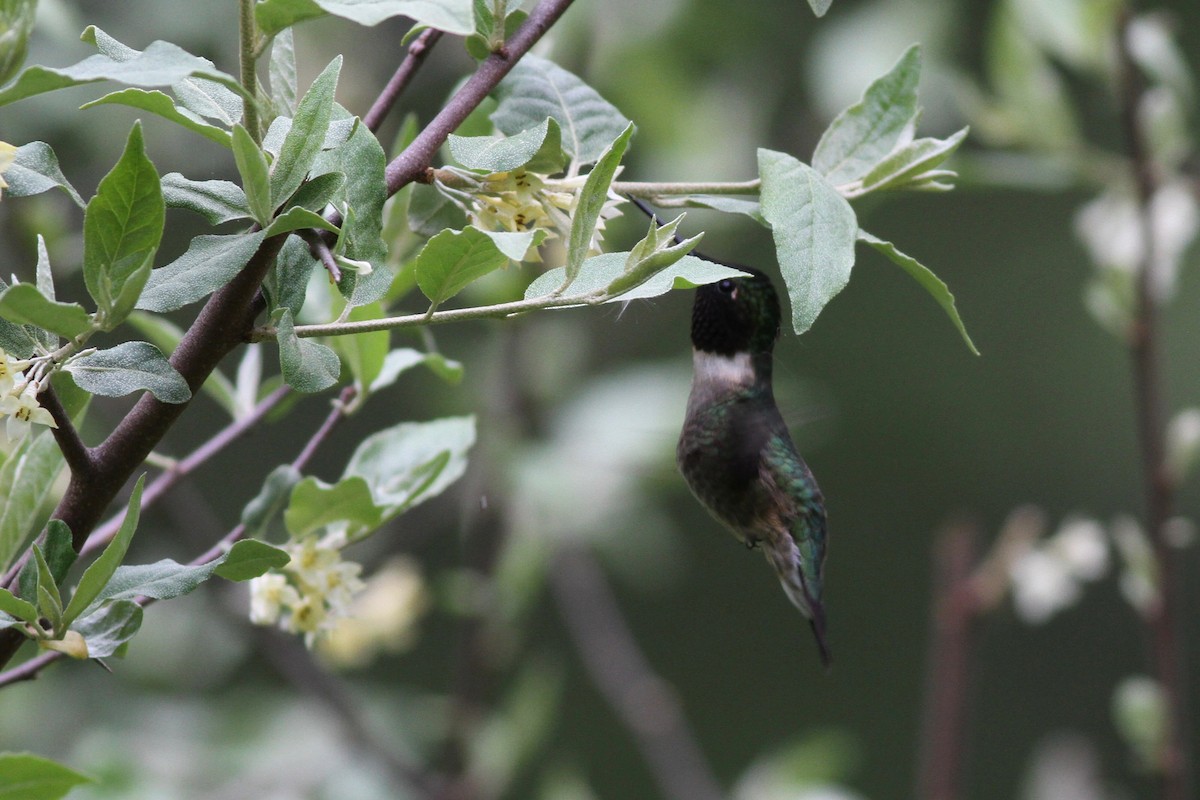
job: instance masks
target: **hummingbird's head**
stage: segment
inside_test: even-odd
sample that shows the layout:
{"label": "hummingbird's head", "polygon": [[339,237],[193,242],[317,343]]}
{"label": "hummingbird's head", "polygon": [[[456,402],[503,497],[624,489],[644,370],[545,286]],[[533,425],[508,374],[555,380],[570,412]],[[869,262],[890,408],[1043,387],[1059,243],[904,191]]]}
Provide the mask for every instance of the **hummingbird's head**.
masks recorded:
{"label": "hummingbird's head", "polygon": [[698,351],[731,357],[741,353],[757,354],[770,353],[779,334],[781,315],[779,301],[772,284],[765,274],[753,268],[736,266],[738,270],[751,273],[749,277],[728,278],[697,288],[693,309],[691,334],[693,346]]}

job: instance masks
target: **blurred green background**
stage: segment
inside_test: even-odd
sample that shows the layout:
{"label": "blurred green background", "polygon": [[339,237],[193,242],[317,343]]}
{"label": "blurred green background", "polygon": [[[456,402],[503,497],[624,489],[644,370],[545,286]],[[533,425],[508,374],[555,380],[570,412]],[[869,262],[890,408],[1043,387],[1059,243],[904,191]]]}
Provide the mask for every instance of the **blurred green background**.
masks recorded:
{"label": "blurred green background", "polygon": [[[1096,191],[1047,171],[1034,189],[988,165],[986,137],[971,137],[957,161],[965,176],[953,194],[900,196],[858,206],[862,226],[919,258],[949,284],[982,357],[970,356],[938,307],[912,281],[873,252],[861,251],[851,283],[803,338],[785,335],[777,351],[778,399],[829,503],[831,534],[827,587],[834,670],[823,675],[807,630],[758,556],[746,552],[701,511],[673,470],[673,449],[689,377],[689,294],[674,293],[646,303],[436,329],[438,348],[467,366],[459,388],[415,372],[344,425],[320,459],[318,477],[335,479],[358,438],[386,423],[478,412],[481,435],[470,474],[449,493],[411,513],[353,553],[372,571],[394,553],[419,563],[429,601],[409,645],[337,677],[383,745],[417,758],[439,753],[468,633],[489,666],[479,678],[475,762],[488,775],[518,764],[504,797],[650,798],[661,795],[635,742],[590,681],[541,572],[557,545],[581,542],[598,556],[649,664],[670,686],[719,783],[737,799],[803,797],[804,787],[828,782],[832,797],[913,797],[931,615],[934,544],[951,519],[977,525],[981,551],[1015,507],[1035,503],[1053,528],[1072,513],[1109,521],[1143,509],[1128,357],[1124,345],[1090,318],[1082,298],[1092,268],[1073,231],[1075,213]],[[839,0],[821,21],[799,0],[732,3],[715,0],[579,0],[549,38],[546,53],[582,76],[639,125],[624,180],[741,180],[754,176],[756,145],[809,157],[824,125],[916,40],[925,47],[922,134],[944,136],[971,120],[968,85],[984,86],[990,26],[1001,2]],[[245,588],[209,587],[193,596],[157,606],[113,676],[87,664],[55,668],[37,682],[0,691],[0,749],[36,751],[106,780],[79,798],[403,797],[372,748],[351,739],[325,703],[283,681],[265,652],[295,660],[298,654],[244,626]],[[1045,757],[1062,776],[1095,772],[1098,797],[1155,797],[1155,782],[1137,764],[1112,722],[1113,690],[1123,678],[1148,671],[1144,629],[1118,589],[1116,553],[1107,577],[1085,587],[1081,601],[1038,626],[1024,622],[1006,602],[977,625],[963,796],[985,800],[1037,796],[1034,764]],[[189,557],[230,527],[268,469],[292,457],[328,405],[316,397],[217,459],[144,520],[133,561]],[[235,4],[215,4],[201,14],[186,0],[44,3],[29,62],[63,66],[89,54],[73,37],[92,22],[134,47],[165,38],[235,71]],[[0,140],[51,142],[73,183],[86,195],[118,155],[133,114],[117,107],[73,111],[97,93],[87,86],[8,107],[0,114]],[[336,52],[347,54],[338,100],[361,114],[399,58],[402,20],[367,29],[325,20],[297,28],[303,87]],[[33,231],[44,231],[69,287],[79,221],[62,198],[47,195],[0,207],[0,235],[8,270],[28,279],[33,270]],[[1200,403],[1200,276],[1193,247],[1164,320],[1165,373],[1171,411]],[[705,232],[704,252],[775,271],[769,233],[747,221],[694,210],[683,227]],[[161,173],[179,169],[194,179],[233,176],[221,149],[146,119],[149,151]],[[1056,63],[1092,144],[1120,147],[1116,111],[1102,81]],[[403,104],[425,120],[471,65],[458,41],[442,41]],[[1194,75],[1200,44],[1200,5],[1184,0],[1162,4]],[[222,424],[217,410],[199,403],[165,449],[181,456]],[[778,795],[752,786],[748,771],[784,751],[800,777]],[[1196,547],[1182,550],[1187,638],[1200,642]],[[201,230],[193,218],[171,213],[163,264]],[[627,246],[645,229],[636,214],[612,227],[611,241]],[[467,298],[478,301],[532,278],[528,266]],[[472,572],[501,547],[502,580],[491,585]],[[1200,499],[1194,478],[1183,487],[1178,512],[1195,515]],[[121,417],[123,405],[98,407],[95,434]],[[1200,679],[1189,672],[1192,709],[1200,708]]]}

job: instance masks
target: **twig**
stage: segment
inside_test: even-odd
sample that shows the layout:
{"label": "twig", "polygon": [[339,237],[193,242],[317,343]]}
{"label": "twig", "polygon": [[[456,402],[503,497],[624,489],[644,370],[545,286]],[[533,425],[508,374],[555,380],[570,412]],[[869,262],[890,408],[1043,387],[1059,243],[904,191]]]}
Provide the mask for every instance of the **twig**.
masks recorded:
{"label": "twig", "polygon": [[1139,118],[1145,84],[1129,49],[1131,10],[1122,10],[1118,32],[1121,120],[1137,194],[1143,248],[1136,276],[1136,309],[1129,333],[1138,433],[1142,456],[1147,526],[1158,566],[1160,603],[1150,617],[1153,657],[1169,715],[1163,758],[1163,796],[1165,800],[1188,800],[1193,797],[1189,742],[1190,727],[1185,677],[1186,652],[1179,620],[1181,591],[1176,556],[1167,540],[1167,523],[1173,511],[1176,487],[1164,454],[1166,437],[1164,391],[1160,369],[1158,296],[1156,270],[1157,250],[1152,204],[1160,179]]}
{"label": "twig", "polygon": [[320,232],[311,229],[298,232],[300,236],[309,246],[310,253],[322,264],[332,281],[337,284],[341,279],[341,270],[334,257],[328,242],[322,237],[321,233],[329,233],[325,231]]}
{"label": "twig", "polygon": [[421,33],[409,47],[405,57],[385,87],[362,119],[367,128],[373,132],[377,132],[384,119],[391,110],[435,45],[442,35],[440,30],[430,28]]}
{"label": "twig", "polygon": [[[292,463],[297,470],[303,470],[315,455],[318,447],[326,441],[335,426],[344,416],[345,409],[355,393],[354,387],[346,387],[321,425],[312,435]],[[41,670],[64,655],[58,652],[48,652],[35,657],[18,666],[0,673],[0,688],[18,682],[35,678]],[[212,547],[188,563],[192,566],[207,564],[227,552],[230,546],[244,537],[246,532],[245,524],[238,524]],[[134,600],[144,607],[154,602],[153,598],[139,597]],[[18,634],[23,641],[25,636]]]}
{"label": "twig", "polygon": [[723,794],[700,749],[688,729],[678,701],[668,685],[650,667],[627,626],[601,570],[590,555],[581,548],[562,547],[554,557],[550,571],[551,587],[569,632],[594,683],[639,744],[663,797],[675,800],[721,800]]}
{"label": "twig", "polygon": [[243,123],[255,143],[260,143],[260,136],[257,103],[257,95],[258,89],[256,67],[257,27],[254,12],[256,0],[239,0],[239,33],[240,49],[239,53],[240,71],[240,79],[247,96],[243,98]]}
{"label": "twig", "polygon": [[975,530],[965,525],[955,525],[943,534],[935,555],[935,578],[932,635],[928,658],[916,797],[926,800],[955,800],[961,796],[961,775],[969,706],[967,697],[970,680],[970,655],[973,643],[972,624],[980,607],[973,585],[972,569],[975,557]]}
{"label": "twig", "polygon": [[51,415],[57,427],[53,429],[53,434],[68,467],[73,472],[77,470],[86,471],[92,468],[92,458],[90,450],[83,441],[52,387],[48,386],[39,396],[39,402]]}

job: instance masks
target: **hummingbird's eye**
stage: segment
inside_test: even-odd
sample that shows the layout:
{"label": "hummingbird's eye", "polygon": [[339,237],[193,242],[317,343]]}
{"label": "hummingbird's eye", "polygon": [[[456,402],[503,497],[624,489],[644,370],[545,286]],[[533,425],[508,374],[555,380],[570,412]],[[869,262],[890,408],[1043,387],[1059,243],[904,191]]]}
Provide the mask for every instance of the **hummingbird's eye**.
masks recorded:
{"label": "hummingbird's eye", "polygon": [[723,279],[717,283],[718,290],[726,294],[733,294],[736,285],[732,279]]}

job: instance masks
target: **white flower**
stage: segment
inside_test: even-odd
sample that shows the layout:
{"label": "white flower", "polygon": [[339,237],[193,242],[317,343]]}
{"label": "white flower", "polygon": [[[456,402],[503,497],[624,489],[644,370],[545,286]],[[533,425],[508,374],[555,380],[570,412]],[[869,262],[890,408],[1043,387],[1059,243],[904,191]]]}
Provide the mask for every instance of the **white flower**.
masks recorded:
{"label": "white flower", "polygon": [[7,183],[3,178],[3,173],[10,168],[14,160],[17,147],[5,142],[0,142],[0,196],[2,196],[2,190],[8,187]]}
{"label": "white flower", "polygon": [[415,637],[416,623],[428,606],[428,594],[418,567],[411,559],[399,558],[391,561],[371,576],[362,592],[358,594],[344,616],[336,620],[327,634],[319,642],[319,652],[332,665],[340,667],[364,667],[381,650],[396,652],[409,648]]}
{"label": "white flower", "polygon": [[1080,589],[1067,563],[1062,559],[1042,549],[1032,549],[1024,554],[1013,563],[1010,569],[1015,607],[1018,615],[1031,624],[1043,623],[1059,611],[1075,603],[1080,596]]}
{"label": "white flower", "polygon": [[299,595],[282,574],[276,573],[268,573],[250,580],[250,622],[260,625],[273,624],[279,620],[283,608],[291,606],[299,602]]}
{"label": "white flower", "polygon": [[37,397],[38,385],[31,381],[19,395],[11,392],[0,397],[0,416],[8,416],[6,434],[10,440],[16,441],[24,437],[29,431],[30,425],[34,423],[56,428],[57,426],[49,412],[38,404]]}
{"label": "white flower", "polygon": [[1076,517],[1067,520],[1047,544],[1054,554],[1061,558],[1073,576],[1079,580],[1092,581],[1103,577],[1108,568],[1108,547],[1104,529],[1098,522],[1092,519]]}
{"label": "white flower", "polygon": [[19,361],[0,348],[0,395],[7,395],[12,391],[17,382],[23,381],[24,377],[21,368],[24,362]]}

